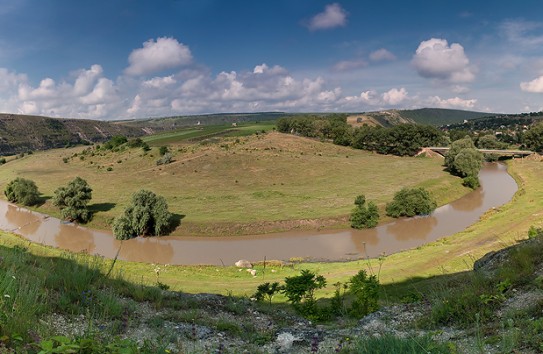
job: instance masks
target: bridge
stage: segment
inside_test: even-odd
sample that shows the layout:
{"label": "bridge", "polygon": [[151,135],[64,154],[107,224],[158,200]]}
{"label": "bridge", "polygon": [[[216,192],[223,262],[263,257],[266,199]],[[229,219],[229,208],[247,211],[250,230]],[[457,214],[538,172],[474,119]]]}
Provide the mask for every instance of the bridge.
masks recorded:
{"label": "bridge", "polygon": [[[476,149],[479,151],[486,154],[494,154],[502,156],[519,156],[521,157],[530,155],[535,153],[533,151],[525,150],[510,150],[490,149]],[[423,149],[431,150],[440,154],[444,155],[449,151],[450,147],[428,147]]]}

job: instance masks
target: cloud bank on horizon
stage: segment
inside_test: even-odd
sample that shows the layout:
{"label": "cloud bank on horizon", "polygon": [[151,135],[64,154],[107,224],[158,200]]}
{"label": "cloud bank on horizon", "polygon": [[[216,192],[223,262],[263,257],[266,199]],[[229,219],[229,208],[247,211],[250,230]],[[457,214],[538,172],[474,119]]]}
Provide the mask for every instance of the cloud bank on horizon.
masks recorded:
{"label": "cloud bank on horizon", "polygon": [[[256,18],[254,22],[263,22],[261,27],[213,26],[213,18],[232,15],[214,2],[200,8],[190,8],[187,2],[179,1],[176,15],[187,12],[187,26],[180,34],[174,31],[176,20],[159,11],[161,16],[138,28],[140,32],[126,40],[120,35],[96,35],[96,27],[87,33],[85,22],[66,24],[57,29],[52,24],[48,39],[60,47],[34,44],[39,49],[16,46],[17,36],[0,35],[5,50],[0,53],[0,112],[79,118],[115,119],[226,112],[286,111],[291,112],[357,112],[392,108],[403,109],[434,107],[511,113],[543,110],[543,22],[509,17],[509,13],[476,20],[469,2],[461,2],[456,12],[447,20],[421,28],[403,23],[385,30],[373,30],[373,26],[384,21],[377,7],[371,15],[378,21],[372,23],[357,2],[320,3],[319,7],[293,4],[285,17],[287,2],[278,1],[277,12],[286,30],[269,31],[267,21],[277,21],[273,11],[265,18]],[[142,8],[129,9],[122,7],[110,11],[123,14],[127,33],[139,23],[133,19],[153,17]],[[200,15],[209,17],[208,31],[184,36],[187,28],[195,27]],[[13,17],[26,9],[9,0],[0,0],[12,5],[0,18]],[[81,32],[77,37],[58,33],[79,27]],[[60,49],[65,62],[56,60],[51,51]],[[248,6],[249,2],[237,0],[232,2]],[[255,9],[248,16],[255,16],[262,9]],[[461,26],[468,27],[467,32],[459,34]],[[102,23],[105,28],[111,25],[106,18]],[[36,58],[36,51],[44,57]]]}

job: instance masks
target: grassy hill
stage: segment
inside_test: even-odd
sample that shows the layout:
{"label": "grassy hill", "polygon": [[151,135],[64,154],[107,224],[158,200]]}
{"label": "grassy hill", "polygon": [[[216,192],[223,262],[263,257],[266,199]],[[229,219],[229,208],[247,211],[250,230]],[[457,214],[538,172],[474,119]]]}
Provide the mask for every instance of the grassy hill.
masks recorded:
{"label": "grassy hill", "polygon": [[417,123],[438,126],[457,123],[461,123],[465,120],[467,120],[479,118],[495,114],[490,113],[459,110],[432,108],[421,108],[423,109],[407,110],[400,110],[396,112],[402,117],[413,121]]}
{"label": "grassy hill", "polygon": [[476,112],[457,110],[433,108],[422,108],[424,109],[406,110],[387,110],[361,113],[350,115],[348,120],[350,124],[355,126],[363,124],[374,125],[379,125],[388,127],[399,124],[412,124],[414,123],[438,126],[457,123],[461,123],[465,120],[473,119],[487,116],[491,113]]}
{"label": "grassy hill", "polygon": [[145,133],[140,129],[102,121],[74,119],[60,119],[37,116],[20,115],[10,114],[0,114],[0,155],[8,155],[37,150],[43,150],[62,147],[79,144],[87,144],[97,142],[106,141],[114,135],[136,136],[140,136]]}
{"label": "grassy hill", "polygon": [[[439,159],[404,158],[380,155],[291,135],[272,132],[258,135],[214,138],[188,143],[182,139],[187,135],[180,135],[178,144],[173,139],[177,136],[167,135],[173,160],[170,164],[157,166],[156,162],[159,158],[158,147],[145,154],[138,148],[104,151],[89,147],[45,151],[10,161],[0,168],[0,189],[17,176],[34,179],[43,195],[52,196],[55,189],[77,176],[86,179],[93,189],[93,204],[114,204],[113,209],[96,213],[91,225],[100,228],[109,228],[108,223],[124,209],[132,193],[144,187],[166,197],[172,212],[186,216],[174,235],[192,234],[196,235],[247,234],[286,230],[303,225],[309,227],[345,225],[356,195],[363,194],[383,208],[397,190],[404,186],[423,186],[429,189],[441,204],[449,202],[467,191],[461,184],[461,180],[444,172]],[[38,210],[56,215],[59,211],[48,201]],[[420,170],[425,172],[422,180]]]}
{"label": "grassy hill", "polygon": [[185,116],[177,116],[157,118],[142,119],[119,121],[118,124],[124,126],[142,129],[150,134],[176,130],[180,128],[190,127],[207,126],[230,125],[251,122],[258,122],[273,121],[287,114],[280,112],[262,112],[260,113],[228,113]]}

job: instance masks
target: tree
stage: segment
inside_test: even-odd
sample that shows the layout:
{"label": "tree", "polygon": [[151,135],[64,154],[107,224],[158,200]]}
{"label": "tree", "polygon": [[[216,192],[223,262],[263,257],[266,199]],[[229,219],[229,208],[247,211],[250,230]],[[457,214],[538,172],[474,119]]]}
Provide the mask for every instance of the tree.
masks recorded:
{"label": "tree", "polygon": [[436,202],[432,199],[428,191],[422,188],[414,188],[412,189],[404,188],[395,194],[392,202],[386,205],[386,211],[387,215],[395,218],[403,216],[411,217],[417,215],[427,215],[433,212],[437,206]]}
{"label": "tree", "polygon": [[365,195],[360,195],[355,198],[355,207],[352,212],[350,218],[351,223],[351,227],[359,229],[364,228],[372,228],[377,226],[379,218],[379,214],[377,206],[371,201],[366,205]]}
{"label": "tree", "polygon": [[483,159],[483,154],[475,149],[463,149],[455,156],[453,164],[454,170],[462,177],[475,177],[477,176],[482,165]]}
{"label": "tree", "polygon": [[18,177],[14,180],[10,181],[6,187],[4,192],[9,202],[20,203],[26,206],[36,205],[39,201],[39,196],[40,194],[36,185],[34,181]]}
{"label": "tree", "polygon": [[[464,177],[470,176],[477,177],[479,171],[482,165],[483,159],[483,154],[476,149],[472,140],[467,135],[464,139],[460,139],[453,142],[445,158],[445,165],[451,173]],[[460,156],[457,160],[458,154]]]}
{"label": "tree", "polygon": [[477,140],[477,145],[479,148],[488,149],[506,149],[508,146],[508,144],[503,142],[499,141],[495,135],[484,135]]}
{"label": "tree", "polygon": [[54,193],[54,196],[52,201],[54,205],[60,208],[62,217],[65,219],[72,221],[78,221],[85,223],[89,221],[91,217],[91,214],[87,207],[88,202],[92,199],[92,189],[85,180],[80,177],[76,177],[75,179],[69,182],[67,186],[57,188]]}
{"label": "tree", "polygon": [[527,147],[532,150],[538,152],[543,152],[543,122],[538,124],[531,127],[524,135],[524,141]]}
{"label": "tree", "polygon": [[310,318],[319,318],[316,299],[314,294],[316,290],[326,287],[326,279],[321,275],[317,275],[309,270],[302,270],[300,275],[285,278],[285,284],[281,292],[286,296],[289,302],[293,305],[295,309],[303,315]]}
{"label": "tree", "polygon": [[132,195],[131,204],[127,206],[122,215],[115,219],[113,226],[113,232],[116,238],[121,240],[148,235],[157,236],[165,234],[170,227],[172,215],[168,210],[168,206],[163,196],[158,196],[153,192],[145,190],[140,190]]}

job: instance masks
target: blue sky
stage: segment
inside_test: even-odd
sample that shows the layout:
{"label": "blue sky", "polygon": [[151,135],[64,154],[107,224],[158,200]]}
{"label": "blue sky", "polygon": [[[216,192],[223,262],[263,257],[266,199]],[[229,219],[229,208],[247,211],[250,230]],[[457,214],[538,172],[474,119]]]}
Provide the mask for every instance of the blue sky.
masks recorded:
{"label": "blue sky", "polygon": [[396,1],[244,0],[114,1],[92,0],[0,0],[0,111],[61,117],[104,119],[139,118],[203,113],[273,111],[304,112],[354,112],[432,107],[511,113],[543,110],[543,1],[439,1]]}

